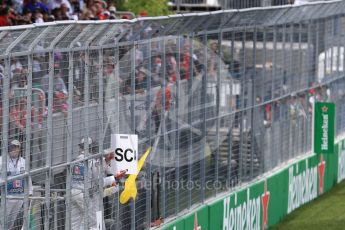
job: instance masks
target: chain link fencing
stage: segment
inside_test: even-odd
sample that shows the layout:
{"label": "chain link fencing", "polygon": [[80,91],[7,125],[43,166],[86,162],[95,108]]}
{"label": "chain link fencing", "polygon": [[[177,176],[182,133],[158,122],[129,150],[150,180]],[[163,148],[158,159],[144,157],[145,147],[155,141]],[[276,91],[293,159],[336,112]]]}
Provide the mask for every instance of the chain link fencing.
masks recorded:
{"label": "chain link fencing", "polygon": [[[295,158],[311,151],[312,122],[311,115],[313,101],[330,101],[336,103],[336,135],[342,134],[345,128],[345,92],[344,69],[345,1],[335,1],[294,7],[267,8],[248,10],[237,10],[153,18],[142,18],[130,21],[82,22],[65,22],[0,29],[1,137],[1,229],[88,229],[102,226],[106,229],[148,229],[161,218],[166,221],[253,180]],[[139,157],[151,149],[143,167],[136,179],[137,198],[121,205],[120,199],[127,178],[118,179],[116,184],[108,182],[114,180],[112,168],[111,136],[115,134],[137,134],[139,139]]]}

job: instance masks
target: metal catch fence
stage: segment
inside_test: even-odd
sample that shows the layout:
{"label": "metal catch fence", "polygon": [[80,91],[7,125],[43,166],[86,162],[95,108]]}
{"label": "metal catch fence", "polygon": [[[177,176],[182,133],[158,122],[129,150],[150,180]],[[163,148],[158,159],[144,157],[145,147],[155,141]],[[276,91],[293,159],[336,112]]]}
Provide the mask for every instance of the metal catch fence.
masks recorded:
{"label": "metal catch fence", "polygon": [[[333,1],[294,7],[265,8],[250,10],[235,10],[132,20],[97,22],[65,22],[0,29],[1,161],[1,204],[0,229],[88,229],[102,225],[104,229],[148,229],[158,223],[160,218],[165,221],[250,181],[296,157],[311,152],[311,108],[314,101],[333,101],[336,105],[336,135],[343,134],[345,127],[345,86],[344,75],[345,1]],[[139,139],[139,157],[149,151],[143,168],[132,185],[137,187],[137,199],[120,203],[128,177],[121,178],[114,173],[110,134],[137,134]]]}
{"label": "metal catch fence", "polygon": [[331,0],[169,0],[168,3],[169,5],[178,11],[183,10],[191,10],[198,11],[202,10],[229,9],[241,9],[257,7],[282,6],[280,5],[299,5],[318,2],[323,1],[333,1]]}

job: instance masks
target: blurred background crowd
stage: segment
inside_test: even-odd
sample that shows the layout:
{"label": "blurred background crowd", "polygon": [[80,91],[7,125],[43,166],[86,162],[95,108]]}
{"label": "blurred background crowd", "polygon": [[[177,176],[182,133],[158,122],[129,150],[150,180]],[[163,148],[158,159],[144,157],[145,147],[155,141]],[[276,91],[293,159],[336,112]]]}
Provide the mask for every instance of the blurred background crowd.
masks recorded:
{"label": "blurred background crowd", "polygon": [[[64,20],[91,20],[122,19],[130,19],[132,18],[131,14],[123,14],[120,16],[116,14],[117,9],[113,1],[93,0],[20,0],[0,0],[0,26],[6,26],[23,25],[35,23],[40,23]],[[146,12],[142,12],[141,15],[145,16]]]}

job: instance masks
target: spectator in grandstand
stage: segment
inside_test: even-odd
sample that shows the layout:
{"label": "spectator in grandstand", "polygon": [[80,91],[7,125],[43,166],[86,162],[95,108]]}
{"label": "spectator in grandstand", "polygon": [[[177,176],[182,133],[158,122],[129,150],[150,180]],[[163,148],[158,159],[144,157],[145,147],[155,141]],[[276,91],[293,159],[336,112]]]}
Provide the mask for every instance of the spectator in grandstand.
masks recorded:
{"label": "spectator in grandstand", "polygon": [[73,108],[75,108],[83,106],[83,102],[81,100],[81,94],[79,90],[74,87],[73,94]]}
{"label": "spectator in grandstand", "polygon": [[272,104],[270,103],[266,103],[268,104],[265,104],[264,108],[265,112],[264,125],[270,125],[272,121]]}
{"label": "spectator in grandstand", "polygon": [[53,111],[54,113],[61,112],[67,115],[68,108],[67,99],[68,97],[64,92],[60,91],[56,91],[54,94],[53,107]]}
{"label": "spectator in grandstand", "polygon": [[0,6],[0,26],[10,26],[11,24],[10,17],[9,19],[10,13],[10,9],[5,3],[5,1],[1,1]]}
{"label": "spectator in grandstand", "polygon": [[13,95],[13,89],[20,88],[26,88],[27,86],[27,80],[28,70],[25,68],[21,69],[19,69],[17,73],[13,75],[13,81],[11,85],[11,92]]}
{"label": "spectator in grandstand", "polygon": [[13,75],[18,74],[20,74],[23,68],[23,67],[19,59],[15,58],[12,58],[11,61],[11,65],[10,67],[12,76],[10,77],[13,77]]}
{"label": "spectator in grandstand", "polygon": [[173,48],[171,46],[171,48],[167,50],[166,61],[166,67],[167,73],[169,77],[169,81],[172,82],[176,82],[177,74],[177,62],[175,57]]}
{"label": "spectator in grandstand", "polygon": [[95,0],[93,5],[92,8],[94,14],[98,20],[104,20],[108,19],[109,15],[109,11],[106,11],[107,3],[105,1],[99,0]]}
{"label": "spectator in grandstand", "polygon": [[53,84],[55,92],[56,91],[60,91],[67,94],[67,90],[66,85],[63,79],[62,80],[61,72],[60,70],[56,70],[54,74]]}
{"label": "spectator in grandstand", "polygon": [[83,13],[82,11],[81,18],[79,19],[84,20],[94,20],[96,19],[93,13],[90,9],[86,8],[88,9],[84,9]]}
{"label": "spectator in grandstand", "polygon": [[126,95],[131,94],[131,78],[128,78],[124,80],[121,87],[120,86],[120,90],[121,94]]}
{"label": "spectator in grandstand", "polygon": [[39,11],[35,11],[34,16],[34,21],[36,24],[43,23],[44,23],[43,16],[43,14]]}
{"label": "spectator in grandstand", "polygon": [[32,81],[33,87],[40,87],[40,82],[43,76],[43,69],[41,65],[42,62],[44,62],[44,58],[37,55],[36,54],[33,58],[33,64],[32,77]]}
{"label": "spectator in grandstand", "polygon": [[240,79],[242,75],[241,70],[241,65],[239,61],[235,60],[231,60],[229,64],[228,71],[229,69],[229,73],[231,77],[236,79]]}
{"label": "spectator in grandstand", "polygon": [[35,10],[39,10],[42,13],[49,12],[48,6],[45,4],[39,1],[35,0],[31,0],[24,6],[24,10],[26,9],[30,11],[32,12],[30,13],[34,13],[37,11]]}
{"label": "spectator in grandstand", "polygon": [[11,1],[7,3],[7,4],[9,8],[9,19],[11,23],[11,25],[17,25],[17,20],[19,19],[19,15],[15,12],[14,6]]}
{"label": "spectator in grandstand", "polygon": [[[36,23],[48,22],[56,20],[97,20],[116,19],[116,9],[113,3],[100,0],[87,1],[79,0],[24,0],[0,0],[0,26],[5,26],[22,25]],[[124,18],[130,19],[129,15],[124,15]]]}
{"label": "spectator in grandstand", "polygon": [[294,93],[292,93],[290,103],[289,102],[290,109],[289,107],[290,118],[292,122],[293,125],[297,126],[298,124],[298,119],[302,116],[306,118],[307,117],[306,112],[306,111],[304,108],[304,100],[305,95],[303,94],[297,95]]}
{"label": "spectator in grandstand", "polygon": [[[108,153],[104,159],[91,159],[86,162],[82,161],[85,157],[85,144],[88,148],[89,154],[93,155],[98,153],[98,144],[91,137],[84,137],[79,144],[80,151],[76,160],[81,162],[72,164],[72,170],[71,174],[72,179],[71,184],[72,189],[71,206],[72,207],[71,220],[73,230],[80,229],[84,229],[85,222],[88,221],[90,229],[97,229],[97,225],[96,214],[99,209],[99,198],[98,194],[99,188],[98,184],[100,179],[103,179],[103,183],[104,187],[112,187],[117,190],[117,185],[116,181],[125,176],[125,172],[122,172],[114,176],[115,172],[110,165],[111,160],[114,158],[114,153]],[[84,193],[85,189],[89,190],[89,206],[87,211],[84,206],[85,202]],[[103,164],[104,168],[100,170],[100,160],[104,160]],[[87,175],[89,179],[89,184],[85,184],[85,178]],[[87,212],[88,220],[84,220],[84,212]],[[89,168],[85,176],[85,167]],[[112,175],[110,176],[104,176],[106,175]]]}
{"label": "spectator in grandstand", "polygon": [[110,14],[109,19],[116,19],[116,10],[115,6],[110,6],[109,8],[109,12]]}
{"label": "spectator in grandstand", "polygon": [[135,62],[137,66],[141,66],[143,64],[144,58],[143,53],[138,46],[139,45],[136,45],[135,52],[135,61],[137,62]]}
{"label": "spectator in grandstand", "polygon": [[16,137],[18,139],[22,141],[24,140],[25,134],[26,123],[27,111],[27,103],[26,99],[23,98],[16,102],[15,101],[15,105],[11,107],[9,112],[10,116],[9,121],[10,119],[10,129]]}
{"label": "spectator in grandstand", "polygon": [[181,80],[187,79],[186,80],[190,79],[190,75],[193,74],[193,76],[197,76],[204,68],[203,65],[201,65],[196,54],[197,53],[191,53],[190,46],[190,44],[185,39],[184,43],[183,50],[180,56],[181,56],[181,60],[180,58],[181,63],[180,68],[180,72],[182,69],[183,74],[180,73],[180,76]]}
{"label": "spectator in grandstand", "polygon": [[85,7],[85,5],[84,0],[70,0],[71,8],[74,14],[80,14]]}
{"label": "spectator in grandstand", "polygon": [[109,100],[113,98],[118,98],[119,96],[120,91],[120,87],[122,84],[122,80],[119,76],[115,74],[114,65],[114,63],[112,59],[110,57],[106,62],[104,74],[104,84],[105,92],[104,98],[105,100]]}
{"label": "spectator in grandstand", "polygon": [[79,60],[77,61],[75,66],[74,68],[73,85],[80,91],[81,95],[81,100],[83,100],[84,95],[84,91],[85,79],[84,81],[85,75],[85,68],[86,64],[91,65],[90,60],[87,60],[83,51],[79,56]]}
{"label": "spectator in grandstand", "polygon": [[148,72],[145,68],[141,67],[137,69],[136,69],[135,86],[135,92],[138,93],[144,93],[144,92],[147,87],[147,78]]}
{"label": "spectator in grandstand", "polygon": [[70,3],[70,1],[66,0],[49,0],[48,2],[48,6],[50,10],[58,9],[64,7],[67,9],[69,15],[73,15],[73,9]]}
{"label": "spectator in grandstand", "polygon": [[328,94],[326,90],[326,97],[323,96],[322,93],[321,87],[315,87],[317,88],[313,88],[309,89],[308,94],[308,112],[311,113],[312,113],[313,108],[313,104],[317,101],[323,101],[328,98],[327,95],[329,94],[330,96],[330,91],[328,88]]}
{"label": "spectator in grandstand", "polygon": [[[9,119],[10,123],[10,129],[14,136],[21,141],[24,141],[25,137],[25,132],[27,123],[26,123],[28,115],[27,110],[27,99],[22,97],[23,98],[17,98],[11,99],[15,102],[14,106],[11,106],[9,111],[10,115]],[[35,116],[39,119],[37,119],[38,125],[41,125],[43,121],[44,111],[41,111],[33,106],[31,106],[31,120],[30,124],[33,128]]]}
{"label": "spectator in grandstand", "polygon": [[[55,92],[58,91],[67,94],[67,90],[66,85],[61,75],[60,65],[56,63],[54,65],[54,72],[53,85],[53,89]],[[49,82],[49,73],[48,73],[42,78],[40,87],[46,94],[46,98],[48,98]]]}
{"label": "spectator in grandstand", "polygon": [[19,15],[22,14],[23,8],[23,0],[12,0],[11,3],[12,1],[12,6],[11,6],[14,10],[15,14]]}
{"label": "spectator in grandstand", "polygon": [[151,63],[152,64],[151,69],[151,87],[153,87],[157,86],[161,84],[161,77],[163,73],[162,72],[163,68],[162,67],[162,62],[161,58],[159,54],[153,54],[152,60]]}
{"label": "spectator in grandstand", "polygon": [[76,16],[74,17],[71,13],[70,15],[69,9],[67,5],[63,3],[64,4],[61,4],[60,8],[61,16],[62,20],[70,20],[74,19],[76,20],[79,18]]}
{"label": "spectator in grandstand", "polygon": [[24,9],[23,12],[23,16],[18,19],[18,25],[23,25],[30,24],[34,23],[32,21],[32,12],[28,9]]}
{"label": "spectator in grandstand", "polygon": [[321,87],[323,97],[323,101],[325,102],[329,101],[327,102],[331,101],[332,97],[331,99],[331,93],[330,88],[326,85],[325,85]]}
{"label": "spectator in grandstand", "polygon": [[[26,161],[21,155],[21,142],[17,140],[12,140],[9,144],[8,154],[7,159],[7,165],[1,165],[0,168],[6,167],[7,175],[7,201],[6,205],[7,229],[21,228],[21,226],[13,226],[23,205],[24,192],[25,188],[25,183],[28,183],[29,196],[33,194],[33,189],[31,180],[30,176],[27,180],[26,178],[11,180],[11,177],[19,175],[25,173]],[[0,160],[0,164],[1,164],[2,160]]]}
{"label": "spectator in grandstand", "polygon": [[[135,92],[136,94],[140,93],[140,94],[144,93],[147,87],[147,76],[149,73],[145,68],[141,67],[140,67],[135,70]],[[122,85],[121,88],[121,93],[125,95],[127,94],[131,94],[133,92],[132,89],[132,79],[133,78],[129,77],[128,78],[124,80]]]}
{"label": "spectator in grandstand", "polygon": [[218,58],[217,60],[219,53],[218,48],[218,44],[216,41],[212,41],[210,45],[210,57],[208,57],[208,77],[215,78],[216,78],[217,74],[218,64]]}
{"label": "spectator in grandstand", "polygon": [[256,96],[255,101],[254,114],[255,118],[257,122],[255,122],[253,123],[254,135],[259,136],[261,132],[263,127],[264,127],[265,115],[266,117],[264,106],[262,105],[258,105],[262,103],[262,100],[260,96]]}
{"label": "spectator in grandstand", "polygon": [[58,20],[63,20],[61,10],[60,8],[57,8],[53,10],[52,9],[51,13],[55,20],[60,21]]}
{"label": "spectator in grandstand", "polygon": [[308,113],[311,114],[313,109],[313,107],[315,100],[315,94],[316,92],[314,88],[312,88],[308,90]]}
{"label": "spectator in grandstand", "polygon": [[[161,122],[161,115],[165,115],[161,113],[164,113],[165,111],[169,111],[171,103],[172,96],[171,94],[171,90],[169,86],[166,86],[165,89],[166,90],[162,89],[161,90],[157,92],[155,100],[155,105],[152,112],[152,117],[154,118],[156,131],[157,133]],[[165,101],[163,98],[162,92],[165,91]],[[164,105],[164,110],[163,108]]]}
{"label": "spectator in grandstand", "polygon": [[146,90],[147,86],[147,77],[149,73],[148,74],[148,70],[142,67],[138,69],[135,76],[135,92],[138,93],[142,93]]}
{"label": "spectator in grandstand", "polygon": [[[187,43],[185,43],[184,46],[183,53],[180,55],[182,55],[181,60],[181,70],[182,68],[185,74],[184,73],[184,78],[188,80],[190,77],[190,57],[191,59],[190,52],[190,48],[189,50],[190,45]],[[182,74],[181,77],[182,81],[183,80],[182,78]]]}

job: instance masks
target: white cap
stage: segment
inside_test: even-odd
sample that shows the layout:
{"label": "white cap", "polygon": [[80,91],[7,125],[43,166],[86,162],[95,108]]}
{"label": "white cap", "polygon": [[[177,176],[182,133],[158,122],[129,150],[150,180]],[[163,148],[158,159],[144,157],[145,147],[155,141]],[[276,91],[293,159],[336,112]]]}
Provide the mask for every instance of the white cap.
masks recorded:
{"label": "white cap", "polygon": [[10,143],[11,146],[16,146],[20,147],[21,145],[21,143],[17,140],[12,140]]}
{"label": "white cap", "polygon": [[116,10],[115,6],[111,6],[110,8],[109,6],[109,12],[111,12],[115,13],[116,11]]}

